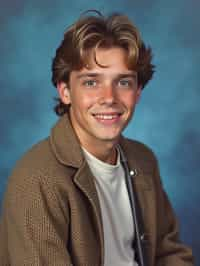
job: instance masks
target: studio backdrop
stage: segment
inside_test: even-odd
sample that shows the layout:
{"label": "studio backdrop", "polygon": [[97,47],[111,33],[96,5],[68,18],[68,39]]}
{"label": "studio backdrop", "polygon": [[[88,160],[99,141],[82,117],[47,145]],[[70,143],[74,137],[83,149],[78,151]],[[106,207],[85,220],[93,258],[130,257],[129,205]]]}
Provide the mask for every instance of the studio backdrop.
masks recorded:
{"label": "studio backdrop", "polygon": [[72,1],[64,0],[51,1],[45,0],[23,0],[13,1],[9,0],[0,2],[0,139],[0,202],[2,203],[3,196],[8,178],[16,162],[28,148],[40,140],[48,136],[50,129],[55,122],[57,118],[53,111],[54,101],[56,90],[51,83],[51,64],[53,56],[67,26],[76,20],[83,11],[90,9],[96,9],[105,14],[113,12],[121,12],[129,16],[141,31],[144,41],[152,47],[154,57],[153,61],[156,66],[156,72],[153,79],[144,90],[133,119],[129,126],[124,133],[128,137],[142,141],[152,148],[158,157],[163,184],[174,207],[181,224],[181,238],[192,247],[196,261],[196,265],[200,265],[200,257],[199,253],[200,243],[200,231],[199,227],[200,215],[199,205],[200,201],[200,110],[200,30],[200,1],[194,0],[187,1],[181,0],[168,1],[144,0],[106,0],[88,1],[76,0]]}

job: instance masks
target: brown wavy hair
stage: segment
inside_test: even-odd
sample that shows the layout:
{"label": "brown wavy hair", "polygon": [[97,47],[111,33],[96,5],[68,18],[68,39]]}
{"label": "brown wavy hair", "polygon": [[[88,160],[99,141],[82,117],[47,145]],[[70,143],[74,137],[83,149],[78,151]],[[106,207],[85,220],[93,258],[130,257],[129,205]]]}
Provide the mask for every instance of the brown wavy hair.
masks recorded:
{"label": "brown wavy hair", "polygon": [[[150,47],[146,47],[140,36],[139,32],[135,25],[131,22],[127,16],[119,14],[113,14],[106,17],[96,10],[95,14],[90,16],[86,15],[82,16],[65,31],[64,38],[58,48],[57,48],[55,56],[52,63],[52,82],[56,88],[58,83],[62,81],[68,84],[70,72],[74,70],[79,70],[89,63],[90,55],[94,56],[94,60],[98,64],[96,57],[96,50],[99,48],[121,47],[127,51],[127,64],[128,68],[137,71],[138,77],[138,83],[143,89],[148,82],[152,78],[154,71],[154,65],[151,63],[152,59],[152,52]],[[68,111],[69,106],[62,103],[60,99],[56,97],[56,106],[53,108],[57,115],[61,116]]]}

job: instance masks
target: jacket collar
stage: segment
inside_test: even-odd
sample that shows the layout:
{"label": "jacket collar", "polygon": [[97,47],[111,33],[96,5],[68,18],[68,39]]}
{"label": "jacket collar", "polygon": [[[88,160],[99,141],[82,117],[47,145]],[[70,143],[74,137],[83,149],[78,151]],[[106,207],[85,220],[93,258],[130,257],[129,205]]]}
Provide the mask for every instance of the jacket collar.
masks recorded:
{"label": "jacket collar", "polygon": [[72,127],[68,114],[64,114],[58,121],[52,129],[51,131],[50,140],[51,146],[56,157],[62,164],[78,168],[80,167],[83,161],[83,156],[79,141]]}

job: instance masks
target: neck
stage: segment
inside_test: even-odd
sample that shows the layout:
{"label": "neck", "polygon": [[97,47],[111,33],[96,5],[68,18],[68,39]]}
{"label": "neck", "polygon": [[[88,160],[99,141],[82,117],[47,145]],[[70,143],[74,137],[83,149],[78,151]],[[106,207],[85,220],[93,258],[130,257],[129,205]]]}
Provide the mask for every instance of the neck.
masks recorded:
{"label": "neck", "polygon": [[109,145],[104,143],[100,145],[96,145],[98,144],[92,146],[90,145],[86,145],[82,143],[82,146],[90,153],[97,158],[102,161],[110,164],[115,165],[117,161],[117,154],[116,145]]}
{"label": "neck", "polygon": [[112,164],[116,164],[117,158],[117,153],[116,146],[118,142],[119,138],[119,135],[117,138],[108,140],[96,138],[96,137],[91,135],[85,134],[84,130],[83,130],[74,123],[73,122],[72,116],[70,116],[70,119],[75,132],[80,142],[81,146],[87,150],[87,151],[100,160],[107,163]]}

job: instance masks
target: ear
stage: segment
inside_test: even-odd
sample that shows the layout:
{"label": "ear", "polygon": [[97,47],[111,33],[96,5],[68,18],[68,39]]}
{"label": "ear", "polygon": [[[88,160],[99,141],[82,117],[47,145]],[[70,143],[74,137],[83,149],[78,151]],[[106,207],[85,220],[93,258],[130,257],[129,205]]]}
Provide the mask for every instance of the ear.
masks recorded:
{"label": "ear", "polygon": [[140,99],[142,90],[142,86],[140,86],[137,88],[136,95],[136,103],[138,103]]}
{"label": "ear", "polygon": [[66,83],[64,82],[59,82],[57,85],[58,94],[59,94],[61,101],[65,104],[69,104],[71,103],[70,92],[68,87]]}

